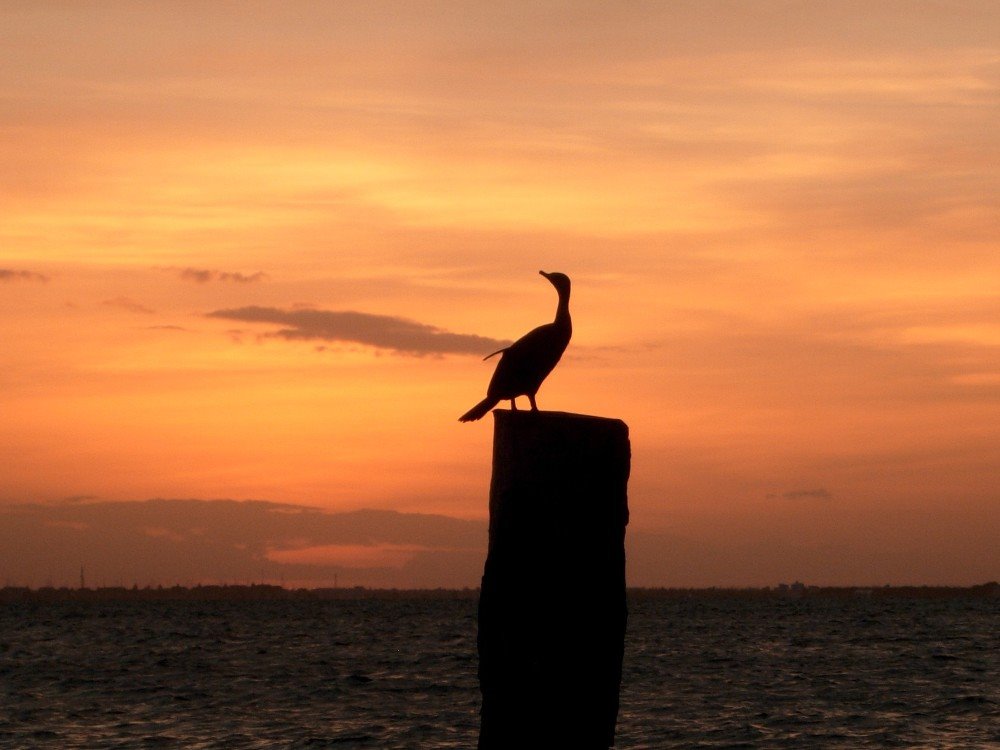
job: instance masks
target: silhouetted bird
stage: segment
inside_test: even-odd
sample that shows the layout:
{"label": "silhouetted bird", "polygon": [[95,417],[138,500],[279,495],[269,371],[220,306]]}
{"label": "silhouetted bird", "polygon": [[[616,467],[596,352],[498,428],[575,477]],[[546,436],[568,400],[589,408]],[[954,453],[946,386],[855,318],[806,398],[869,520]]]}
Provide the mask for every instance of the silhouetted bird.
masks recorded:
{"label": "silhouetted bird", "polygon": [[501,356],[487,390],[487,397],[460,417],[459,421],[466,422],[480,419],[502,400],[510,399],[513,411],[517,409],[515,400],[517,396],[526,395],[533,411],[538,411],[535,396],[541,384],[559,361],[571,338],[572,326],[569,310],[570,280],[566,274],[538,272],[550,281],[557,290],[559,297],[555,320],[551,323],[537,327],[507,347],[487,356],[485,360],[497,354]]}

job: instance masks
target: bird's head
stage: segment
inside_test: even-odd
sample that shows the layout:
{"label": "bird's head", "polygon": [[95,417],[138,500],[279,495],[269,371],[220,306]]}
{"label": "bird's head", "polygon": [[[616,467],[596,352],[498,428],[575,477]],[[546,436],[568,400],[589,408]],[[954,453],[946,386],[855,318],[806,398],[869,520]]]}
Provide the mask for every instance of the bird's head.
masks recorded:
{"label": "bird's head", "polygon": [[539,271],[540,274],[550,281],[556,289],[560,295],[569,295],[571,283],[568,276],[559,272],[551,272]]}

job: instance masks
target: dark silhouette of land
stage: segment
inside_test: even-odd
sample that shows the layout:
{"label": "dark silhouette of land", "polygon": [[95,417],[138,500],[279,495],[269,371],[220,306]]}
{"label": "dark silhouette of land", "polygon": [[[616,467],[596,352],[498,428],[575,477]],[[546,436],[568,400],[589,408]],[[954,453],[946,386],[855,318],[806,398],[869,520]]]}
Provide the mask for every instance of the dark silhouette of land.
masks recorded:
{"label": "dark silhouette of land", "polygon": [[269,584],[250,584],[246,585],[151,586],[126,588],[121,586],[90,588],[49,587],[35,588],[8,586],[0,589],[0,603],[25,602],[86,602],[171,601],[315,601],[338,600],[445,600],[476,599],[479,595],[479,589],[379,589],[362,587],[338,588],[290,588]]}
{"label": "dark silhouette of land", "polygon": [[532,410],[537,411],[536,394],[544,380],[557,364],[569,343],[572,333],[572,325],[569,311],[570,279],[564,273],[538,272],[550,281],[557,290],[558,300],[556,315],[553,322],[535,328],[507,347],[488,355],[485,360],[500,353],[500,358],[488,387],[486,397],[458,419],[463,422],[479,420],[502,400],[510,399],[512,410],[516,410],[516,396],[527,396]]}
{"label": "dark silhouette of land", "polygon": [[[274,601],[393,600],[478,600],[481,588],[387,589],[362,587],[338,588],[289,588],[268,584],[220,585],[123,587],[119,586],[87,588],[7,586],[0,588],[0,604],[62,602],[194,601]],[[966,587],[950,586],[891,586],[869,587],[845,586],[807,586],[801,595],[802,599],[963,599],[1000,598],[1000,582],[989,582]],[[782,598],[788,596],[777,588],[651,588],[636,587],[627,589],[628,601],[751,600]]]}
{"label": "dark silhouette of land", "polygon": [[626,620],[624,537],[628,520],[627,483],[631,463],[627,425],[619,420],[555,412],[522,412],[497,410],[495,416],[493,468],[490,496],[489,549],[483,576],[479,608],[479,678],[483,697],[479,749],[570,748],[577,750],[604,750],[613,744],[618,709]]}

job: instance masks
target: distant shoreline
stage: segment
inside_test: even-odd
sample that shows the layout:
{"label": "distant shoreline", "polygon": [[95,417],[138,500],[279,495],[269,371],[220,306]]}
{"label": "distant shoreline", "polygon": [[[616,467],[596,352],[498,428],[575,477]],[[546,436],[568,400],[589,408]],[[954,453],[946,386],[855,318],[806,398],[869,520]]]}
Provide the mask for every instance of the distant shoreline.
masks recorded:
{"label": "distant shoreline", "polygon": [[[271,584],[250,584],[246,585],[211,585],[185,586],[71,588],[67,587],[45,587],[37,588],[9,586],[0,589],[0,604],[66,602],[191,601],[314,601],[347,600],[473,600],[479,597],[479,588],[447,589],[391,589],[358,587],[336,588],[293,589]],[[1000,583],[992,582],[965,587],[943,586],[883,586],[879,587],[847,586],[838,587],[797,584],[790,586],[747,588],[628,588],[627,593],[628,601],[712,599],[839,599],[896,598],[939,599],[1000,598]]]}

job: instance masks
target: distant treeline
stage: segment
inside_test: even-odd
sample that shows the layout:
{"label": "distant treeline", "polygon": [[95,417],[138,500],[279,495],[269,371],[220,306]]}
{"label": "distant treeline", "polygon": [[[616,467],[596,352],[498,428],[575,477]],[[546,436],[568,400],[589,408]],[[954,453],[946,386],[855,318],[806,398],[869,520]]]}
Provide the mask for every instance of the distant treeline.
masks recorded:
{"label": "distant treeline", "polygon": [[727,598],[736,599],[785,598],[793,599],[806,598],[841,599],[875,598],[922,599],[977,598],[1000,597],[1000,585],[996,581],[967,587],[933,586],[905,586],[857,587],[808,586],[800,584],[789,586],[784,585],[774,588],[705,588],[689,589],[667,588],[630,588],[627,593],[630,600],[648,600],[671,599],[677,600]]}
{"label": "distant treeline", "polygon": [[[131,588],[121,587],[82,588],[54,587],[33,588],[8,586],[0,589],[0,603],[39,602],[173,601],[312,601],[335,600],[447,600],[478,599],[479,588],[451,589],[384,589],[360,587],[340,588],[292,589],[270,584],[212,585]],[[827,587],[798,584],[771,588],[628,588],[628,599],[632,601],[655,600],[798,598],[848,599],[855,598],[904,598],[931,599],[1000,597],[1000,585],[996,581],[968,587],[919,586],[847,587]]]}
{"label": "distant treeline", "polygon": [[293,589],[271,584],[251,584],[247,585],[200,585],[189,587],[177,585],[169,587],[104,587],[94,588],[44,587],[35,589],[26,587],[5,587],[0,590],[0,603],[19,602],[57,602],[64,601],[79,602],[102,601],[280,601],[386,599],[478,599],[478,589],[371,589],[363,587],[340,588]]}

